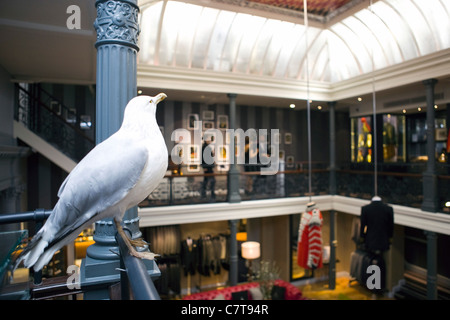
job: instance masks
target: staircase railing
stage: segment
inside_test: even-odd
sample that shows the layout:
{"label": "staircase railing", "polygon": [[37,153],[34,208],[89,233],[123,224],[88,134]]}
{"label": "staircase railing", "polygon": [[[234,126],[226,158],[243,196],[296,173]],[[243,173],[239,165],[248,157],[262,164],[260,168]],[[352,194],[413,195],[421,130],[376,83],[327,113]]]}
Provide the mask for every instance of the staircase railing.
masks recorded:
{"label": "staircase railing", "polygon": [[79,118],[76,114],[76,110],[72,109],[37,85],[30,85],[28,89],[19,84],[16,84],[17,92],[15,114],[15,120],[21,123],[34,133],[55,147],[74,161],[79,162],[95,145],[94,140],[87,136],[80,128]]}

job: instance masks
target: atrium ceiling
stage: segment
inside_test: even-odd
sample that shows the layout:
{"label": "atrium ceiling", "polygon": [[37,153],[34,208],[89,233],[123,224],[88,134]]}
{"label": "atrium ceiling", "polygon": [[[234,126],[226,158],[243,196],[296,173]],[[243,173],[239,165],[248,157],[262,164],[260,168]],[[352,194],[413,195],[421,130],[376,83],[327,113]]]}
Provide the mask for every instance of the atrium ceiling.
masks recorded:
{"label": "atrium ceiling", "polygon": [[[210,103],[228,103],[227,93],[238,93],[237,104],[246,104],[288,107],[291,102],[304,103],[307,99],[317,101],[356,101],[355,97],[364,96],[364,101],[369,101],[373,90],[377,90],[377,99],[389,88],[390,94],[398,88],[404,94],[423,88],[421,81],[432,77],[439,79],[437,91],[444,92],[450,83],[450,0],[307,0],[308,13],[306,26],[302,0],[139,0],[141,33],[139,37],[138,70],[138,87],[147,94],[154,94],[161,89],[169,94],[169,98]],[[70,0],[16,0],[0,2],[0,40],[4,45],[0,51],[0,66],[10,74],[15,81],[92,84],[96,82],[96,34],[93,25],[96,15],[95,3],[91,0],[78,0],[77,4],[81,10],[81,29],[69,30],[66,26],[68,7],[74,3]],[[450,102],[449,94],[444,94],[442,102]]]}
{"label": "atrium ceiling", "polygon": [[[332,24],[305,26],[303,19],[299,17],[297,23],[269,18],[262,16],[176,1],[153,1],[141,8],[140,64],[195,69],[298,80],[308,80],[329,83],[334,83],[365,74],[446,49],[450,48],[450,1],[440,0],[382,0],[370,5],[366,0],[366,7]],[[353,3],[349,0],[331,1],[308,1],[315,16],[326,16]],[[280,1],[272,0],[233,1],[228,3],[251,3],[260,4],[259,9],[274,7],[301,13],[303,0]],[[201,4],[206,1],[195,1]]]}

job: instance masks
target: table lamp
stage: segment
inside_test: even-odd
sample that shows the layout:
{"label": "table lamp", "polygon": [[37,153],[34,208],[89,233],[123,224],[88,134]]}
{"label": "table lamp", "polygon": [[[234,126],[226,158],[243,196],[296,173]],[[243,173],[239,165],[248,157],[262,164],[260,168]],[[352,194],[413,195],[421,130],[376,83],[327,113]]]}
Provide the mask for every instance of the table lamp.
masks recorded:
{"label": "table lamp", "polygon": [[252,260],[256,259],[260,257],[260,243],[258,242],[252,241],[248,241],[241,244],[241,254],[243,258],[247,260],[249,265],[248,270],[249,270],[248,281],[251,282],[252,280],[253,275],[252,268]]}

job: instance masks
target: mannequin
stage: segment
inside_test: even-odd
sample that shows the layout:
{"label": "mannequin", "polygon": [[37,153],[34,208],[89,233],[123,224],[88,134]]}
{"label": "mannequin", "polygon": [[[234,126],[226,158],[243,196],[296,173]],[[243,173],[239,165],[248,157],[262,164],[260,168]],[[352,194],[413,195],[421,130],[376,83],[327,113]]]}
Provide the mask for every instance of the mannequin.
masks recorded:
{"label": "mannequin", "polygon": [[392,241],[394,226],[393,208],[383,202],[379,196],[374,196],[370,204],[366,205],[361,208],[360,241],[363,246],[364,253],[365,251],[364,266],[361,268],[364,274],[362,283],[366,283],[367,278],[366,269],[369,265],[377,265],[381,271],[381,281],[380,286],[381,291],[376,290],[373,292],[383,292],[385,285],[386,268],[384,260],[384,254],[390,247]]}
{"label": "mannequin", "polygon": [[362,207],[361,212],[361,219],[360,238],[368,250],[375,252],[382,252],[388,250],[392,241],[394,224],[393,213],[392,207],[384,204],[379,196],[374,196],[370,204]]}
{"label": "mannequin", "polygon": [[187,274],[194,275],[196,272],[196,267],[198,262],[197,259],[198,254],[197,251],[197,241],[188,236],[185,240],[181,241],[180,259],[183,267],[185,276],[189,275]]}
{"label": "mannequin", "polygon": [[315,202],[311,202],[307,204],[305,212],[302,215],[299,227],[297,261],[298,265],[306,269],[312,269],[321,268],[323,264],[322,243],[321,228],[323,220],[322,215]]}

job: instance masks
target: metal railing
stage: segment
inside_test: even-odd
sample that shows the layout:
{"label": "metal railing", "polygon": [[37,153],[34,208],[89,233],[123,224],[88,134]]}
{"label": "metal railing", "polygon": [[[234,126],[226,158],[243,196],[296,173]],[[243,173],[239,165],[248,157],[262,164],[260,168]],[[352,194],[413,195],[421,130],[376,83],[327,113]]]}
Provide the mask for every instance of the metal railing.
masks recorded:
{"label": "metal railing", "polygon": [[[192,173],[185,169],[183,174],[167,175],[147,199],[140,203],[140,207],[151,207],[171,205],[196,204],[227,201],[228,173],[218,171],[216,166],[215,174],[205,174],[200,171]],[[289,170],[280,171],[273,175],[261,176],[259,172],[248,172],[242,171],[239,176],[239,192],[242,201],[265,199],[309,196],[308,183],[309,174],[307,167],[299,165]],[[409,164],[403,163],[401,164],[380,164],[377,176],[378,184],[378,194],[385,202],[417,208],[421,207],[423,199],[423,172],[426,166],[422,163]],[[337,195],[371,200],[374,190],[374,178],[373,165],[344,164],[337,167],[336,172]],[[450,208],[444,205],[450,200],[450,166],[440,163],[437,167],[437,174],[438,191],[437,197],[439,212],[450,213]],[[311,174],[312,186],[311,195],[313,196],[329,194],[329,183],[330,171],[325,163],[318,163],[313,166]]]}
{"label": "metal railing", "polygon": [[[160,300],[159,295],[147,270],[142,260],[131,255],[123,239],[117,233],[116,240],[119,246],[120,254],[120,264],[121,300],[127,300],[131,299],[140,300]],[[80,293],[86,292],[90,288],[82,288],[77,290],[69,289],[67,285],[68,276],[62,276],[46,279],[42,279],[42,271],[33,273],[34,281],[30,289],[31,293],[31,298],[36,300],[49,299],[66,296],[75,296]],[[35,227],[35,233],[42,227],[43,223],[50,215],[52,210],[38,209],[34,211],[10,214],[0,214],[0,224],[6,224],[32,221],[36,222]],[[130,288],[133,295],[130,295]]]}
{"label": "metal railing", "polygon": [[[18,223],[22,222],[33,221],[35,222],[35,234],[40,230],[42,226],[44,221],[49,217],[52,212],[51,210],[40,209],[36,209],[35,211],[26,212],[10,214],[0,214],[0,224]],[[34,272],[33,275],[34,280],[34,284],[40,284],[42,281],[42,271]]]}
{"label": "metal railing", "polygon": [[15,112],[14,116],[15,120],[21,123],[26,127],[49,143],[55,146],[59,150],[72,159],[77,162],[81,160],[95,145],[95,141],[88,136],[80,128],[80,118],[75,111],[37,85],[33,85],[29,88],[25,88],[19,84],[16,84],[17,92]]}
{"label": "metal railing", "polygon": [[[152,279],[148,273],[146,266],[142,260],[130,254],[129,250],[121,236],[117,232],[116,239],[119,246],[120,254],[120,264],[121,268],[120,272],[121,292],[121,300],[160,300],[160,297],[156,289]],[[131,290],[131,296],[130,293],[130,288]]]}

